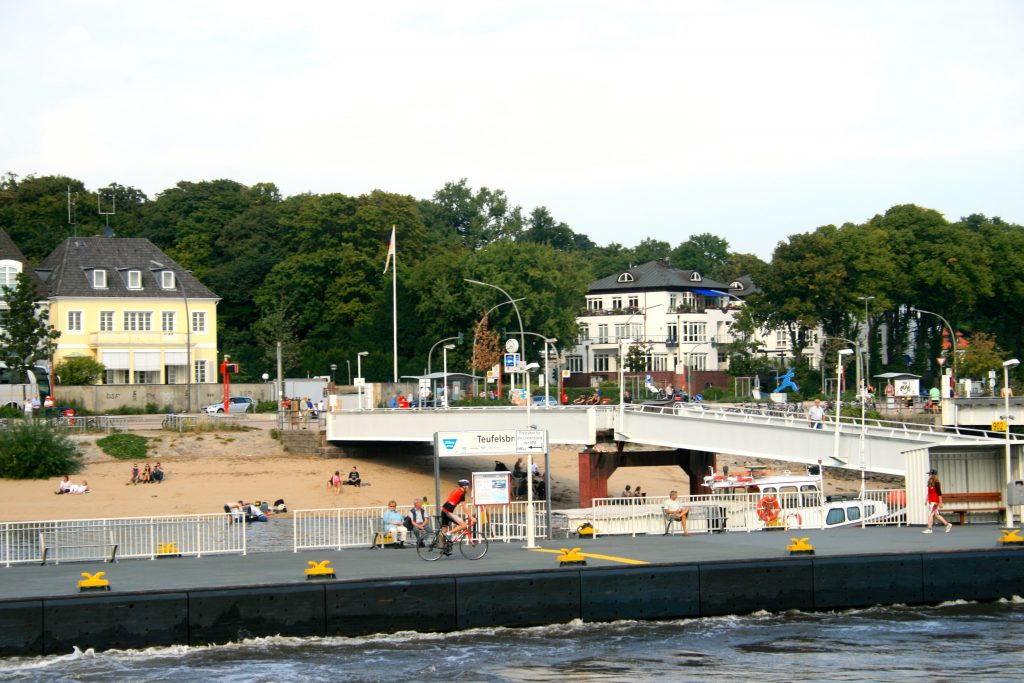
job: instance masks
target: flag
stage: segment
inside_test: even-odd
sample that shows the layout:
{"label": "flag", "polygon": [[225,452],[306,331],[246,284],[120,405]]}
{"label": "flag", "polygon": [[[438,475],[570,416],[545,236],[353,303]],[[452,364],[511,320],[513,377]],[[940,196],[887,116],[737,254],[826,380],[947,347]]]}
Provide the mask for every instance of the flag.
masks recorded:
{"label": "flag", "polygon": [[393,226],[390,241],[389,247],[387,253],[385,267],[383,272],[386,273],[392,258],[396,256],[395,226]]}

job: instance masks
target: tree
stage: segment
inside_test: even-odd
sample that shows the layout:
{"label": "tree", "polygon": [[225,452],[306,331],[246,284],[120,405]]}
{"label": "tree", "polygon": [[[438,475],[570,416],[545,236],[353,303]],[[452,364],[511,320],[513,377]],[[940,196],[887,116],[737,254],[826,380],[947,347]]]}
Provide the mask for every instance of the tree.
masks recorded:
{"label": "tree", "polygon": [[105,366],[91,357],[80,356],[67,358],[57,365],[55,369],[56,375],[60,378],[61,384],[78,386],[95,384],[105,372]]}
{"label": "tree", "polygon": [[474,327],[474,343],[472,351],[471,366],[473,370],[482,372],[490,369],[501,361],[500,339],[498,334],[490,329],[488,325],[488,316],[486,313]]}
{"label": "tree", "polygon": [[17,275],[15,288],[6,288],[4,294],[8,308],[0,335],[0,359],[16,376],[24,376],[27,370],[41,361],[48,361],[52,356],[60,333],[52,328],[48,322],[48,311],[37,307],[37,303],[42,297],[36,290],[34,282],[24,270]]}
{"label": "tree", "polygon": [[491,190],[485,186],[476,191],[469,187],[467,179],[463,178],[457,182],[449,182],[434,194],[432,205],[427,211],[427,223],[434,228],[454,231],[461,239],[463,245],[471,249],[478,249],[496,240],[516,238],[524,227],[520,206],[511,205],[503,190]]}
{"label": "tree", "polygon": [[294,331],[290,316],[286,314],[285,307],[281,301],[280,305],[270,308],[253,326],[253,331],[262,350],[262,359],[275,368],[277,361],[277,343],[281,341],[282,349],[282,366],[285,372],[299,368],[301,356],[300,347]]}
{"label": "tree", "polygon": [[708,233],[702,233],[697,235],[693,235],[686,241],[682,243],[671,252],[671,262],[677,267],[689,270],[695,270],[705,276],[710,277],[729,258],[729,244],[727,240]]}
{"label": "tree", "polygon": [[986,379],[990,371],[1000,369],[1007,354],[999,348],[993,335],[982,332],[977,332],[967,338],[967,348],[959,352],[958,363],[958,370],[961,377],[979,379]]}

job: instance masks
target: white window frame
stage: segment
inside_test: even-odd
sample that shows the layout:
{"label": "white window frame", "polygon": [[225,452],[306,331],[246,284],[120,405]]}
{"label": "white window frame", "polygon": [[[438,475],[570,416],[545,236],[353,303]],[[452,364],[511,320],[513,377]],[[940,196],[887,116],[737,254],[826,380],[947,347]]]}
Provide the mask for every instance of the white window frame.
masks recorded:
{"label": "white window frame", "polygon": [[133,270],[135,269],[127,271],[127,288],[133,290],[142,290],[142,275],[141,270]]}
{"label": "white window frame", "polygon": [[165,333],[171,333],[175,332],[175,311],[161,311],[161,331]]}
{"label": "white window frame", "polygon": [[92,272],[92,285],[94,289],[107,289],[107,273],[105,269],[94,269]]}
{"label": "white window frame", "polygon": [[83,310],[69,310],[67,313],[67,331],[72,332],[81,333],[83,330]]}
{"label": "white window frame", "polygon": [[608,325],[604,324],[598,324],[597,343],[608,343],[609,339],[608,334]]}
{"label": "white window frame", "polygon": [[580,355],[571,355],[567,357],[567,368],[570,372],[581,373],[583,372],[583,357]]}
{"label": "white window frame", "polygon": [[627,300],[627,304],[630,309],[634,309],[639,310],[639,297],[630,295]]}
{"label": "white window frame", "polygon": [[595,354],[593,358],[594,362],[593,372],[609,372],[611,354],[603,354]]}
{"label": "white window frame", "polygon": [[146,311],[125,311],[123,314],[123,331],[128,332],[147,332],[152,331],[152,312]]}
{"label": "white window frame", "polygon": [[176,282],[175,275],[173,271],[166,270],[161,272],[161,285],[163,289],[172,290],[176,288]]}
{"label": "white window frame", "polygon": [[611,307],[614,311],[622,308],[622,298],[619,296],[613,296],[611,299]]}
{"label": "white window frame", "polygon": [[599,311],[603,310],[603,300],[600,298],[588,298],[587,301],[587,305],[588,311]]}
{"label": "white window frame", "polygon": [[207,369],[208,362],[205,360],[194,360],[194,383],[207,383]]}
{"label": "white window frame", "polygon": [[681,342],[699,343],[706,342],[707,336],[707,323],[703,322],[682,322],[681,327]]}
{"label": "white window frame", "polygon": [[205,333],[207,328],[206,323],[206,311],[194,311],[191,313],[192,319],[191,324],[193,333]]}
{"label": "white window frame", "polygon": [[12,289],[16,287],[18,274],[22,271],[22,264],[17,261],[9,259],[0,260],[0,290],[7,288]]}
{"label": "white window frame", "polygon": [[114,332],[114,323],[115,311],[100,311],[99,316],[99,332]]}

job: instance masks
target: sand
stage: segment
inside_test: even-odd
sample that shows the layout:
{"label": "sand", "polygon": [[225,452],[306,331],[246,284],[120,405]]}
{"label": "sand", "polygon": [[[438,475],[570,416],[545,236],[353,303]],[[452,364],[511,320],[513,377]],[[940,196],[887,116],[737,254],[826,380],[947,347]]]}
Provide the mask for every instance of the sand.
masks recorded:
{"label": "sand", "polygon": [[[289,509],[380,506],[395,498],[403,508],[415,498],[436,498],[431,457],[401,456],[332,459],[288,454],[265,428],[251,430],[177,434],[163,431],[137,432],[149,438],[151,457],[148,461],[123,461],[107,456],[96,445],[97,435],[74,438],[82,446],[84,468],[70,478],[77,484],[87,480],[91,493],[79,495],[54,495],[59,478],[44,480],[0,480],[0,497],[5,503],[0,521],[11,521],[154,516],[221,512],[226,502],[242,499],[246,501],[284,499]],[[687,476],[680,468],[670,467],[620,468],[609,480],[609,495],[617,496],[626,484],[639,485],[650,495],[666,495],[670,489],[688,490]],[[578,506],[578,451],[571,447],[556,447],[551,454],[554,508],[569,508]],[[454,487],[457,480],[476,471],[492,471],[494,458],[462,458],[445,461],[442,471],[442,496]],[[132,463],[161,462],[167,476],[161,484],[128,484]],[[369,485],[358,488],[343,486],[341,495],[336,495],[327,482],[336,469],[345,478],[354,464]],[[830,494],[855,490],[859,482],[826,479]],[[736,464],[734,459],[720,458],[719,463]],[[510,469],[515,457],[502,458]]]}

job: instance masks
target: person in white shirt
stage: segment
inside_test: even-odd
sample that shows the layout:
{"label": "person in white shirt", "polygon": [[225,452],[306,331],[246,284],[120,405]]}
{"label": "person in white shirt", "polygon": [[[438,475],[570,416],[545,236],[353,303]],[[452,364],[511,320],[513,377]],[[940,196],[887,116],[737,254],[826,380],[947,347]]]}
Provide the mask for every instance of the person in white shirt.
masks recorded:
{"label": "person in white shirt", "polygon": [[808,424],[811,429],[823,429],[824,409],[819,398],[815,400],[814,404],[808,409]]}
{"label": "person in white shirt", "polygon": [[677,498],[678,494],[676,490],[672,490],[669,495],[669,498],[664,502],[663,507],[664,514],[671,519],[678,520],[681,524],[684,535],[688,535],[687,522],[687,518],[690,511],[690,507],[685,507],[683,502]]}

